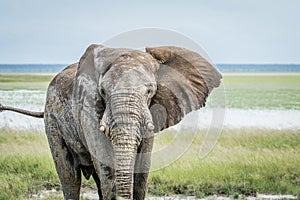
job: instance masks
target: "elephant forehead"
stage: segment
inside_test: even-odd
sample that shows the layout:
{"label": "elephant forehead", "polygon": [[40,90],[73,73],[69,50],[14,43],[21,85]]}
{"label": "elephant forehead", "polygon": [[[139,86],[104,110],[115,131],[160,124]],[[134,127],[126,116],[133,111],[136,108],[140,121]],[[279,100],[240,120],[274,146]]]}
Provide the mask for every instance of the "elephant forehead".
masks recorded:
{"label": "elephant forehead", "polygon": [[150,71],[144,66],[139,65],[141,66],[129,67],[125,66],[121,66],[115,67],[115,70],[110,70],[110,71],[106,76],[105,81],[110,83],[116,87],[123,87],[121,88],[128,87],[138,87],[141,85],[155,84],[155,78],[154,73]]}
{"label": "elephant forehead", "polygon": [[135,67],[141,65],[148,66],[148,68],[152,68],[153,67],[152,65],[157,63],[157,62],[150,54],[140,51],[131,51],[124,53],[115,60],[113,64],[116,65],[126,65],[129,67]]}

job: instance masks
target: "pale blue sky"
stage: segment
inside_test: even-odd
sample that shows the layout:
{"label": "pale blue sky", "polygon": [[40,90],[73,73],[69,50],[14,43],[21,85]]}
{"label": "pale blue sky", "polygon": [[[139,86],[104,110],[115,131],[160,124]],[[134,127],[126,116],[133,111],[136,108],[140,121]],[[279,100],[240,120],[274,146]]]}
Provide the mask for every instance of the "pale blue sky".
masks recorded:
{"label": "pale blue sky", "polygon": [[192,1],[160,0],[143,1],[139,0],[129,1],[104,1],[88,0],[84,1],[68,0],[0,0],[0,63],[71,63],[76,62],[89,44],[94,43],[100,43],[122,32],[145,27],[154,27],[174,30],[191,38],[205,49],[215,63],[300,63],[300,1],[296,0],[196,0]]}

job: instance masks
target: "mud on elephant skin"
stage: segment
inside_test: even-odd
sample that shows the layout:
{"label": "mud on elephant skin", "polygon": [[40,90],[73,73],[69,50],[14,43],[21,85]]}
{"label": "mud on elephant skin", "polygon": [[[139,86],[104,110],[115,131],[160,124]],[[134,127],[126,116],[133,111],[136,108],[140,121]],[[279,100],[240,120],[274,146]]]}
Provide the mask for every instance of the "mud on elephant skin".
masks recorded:
{"label": "mud on elephant skin", "polygon": [[114,199],[121,197],[128,199],[144,199],[147,189],[147,180],[150,167],[154,133],[179,123],[185,115],[204,106],[207,97],[212,90],[220,84],[221,75],[211,64],[198,54],[184,48],[169,46],[146,48],[146,52],[131,49],[119,48],[107,48],[101,45],[91,45],[78,62],[67,67],[54,78],[48,88],[46,104],[44,113],[32,113],[10,107],[1,106],[0,110],[10,110],[31,115],[44,117],[46,132],[54,161],[62,186],[65,199],[79,199],[81,180],[81,173],[88,179],[92,176],[97,184],[99,199]]}

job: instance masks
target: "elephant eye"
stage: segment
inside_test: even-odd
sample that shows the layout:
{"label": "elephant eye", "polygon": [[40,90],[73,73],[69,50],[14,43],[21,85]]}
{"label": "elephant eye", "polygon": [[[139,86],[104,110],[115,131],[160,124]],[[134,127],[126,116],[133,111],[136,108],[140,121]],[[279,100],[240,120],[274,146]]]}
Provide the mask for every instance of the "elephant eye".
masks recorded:
{"label": "elephant eye", "polygon": [[102,88],[100,90],[100,94],[104,99],[106,95],[106,94],[105,90]]}
{"label": "elephant eye", "polygon": [[151,96],[153,92],[153,90],[152,89],[148,89],[147,92],[148,96]]}
{"label": "elephant eye", "polygon": [[124,54],[120,56],[124,59],[128,59],[130,56],[128,54]]}

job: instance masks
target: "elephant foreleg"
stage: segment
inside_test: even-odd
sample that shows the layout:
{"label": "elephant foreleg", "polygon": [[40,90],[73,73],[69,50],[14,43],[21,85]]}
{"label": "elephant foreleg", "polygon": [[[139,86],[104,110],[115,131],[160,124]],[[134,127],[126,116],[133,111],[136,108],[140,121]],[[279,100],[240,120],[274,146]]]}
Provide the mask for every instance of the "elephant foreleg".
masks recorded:
{"label": "elephant foreleg", "polygon": [[71,153],[68,149],[64,141],[58,128],[51,121],[46,128],[46,131],[51,151],[57,172],[61,183],[64,196],[64,200],[79,200],[80,193],[81,179],[81,173],[80,169],[76,169],[74,166],[74,162],[73,157]]}
{"label": "elephant foreleg", "polygon": [[145,199],[145,197],[147,190],[147,183],[151,162],[151,153],[153,145],[153,138],[152,136],[148,138],[145,138],[143,142],[137,155],[135,164],[134,185],[134,193],[133,198],[136,200],[140,200]]}
{"label": "elephant foreleg", "polygon": [[96,183],[98,190],[99,199],[102,200],[103,198],[102,192],[101,189],[101,183],[99,178],[96,172],[94,171],[92,175],[94,180]]}

